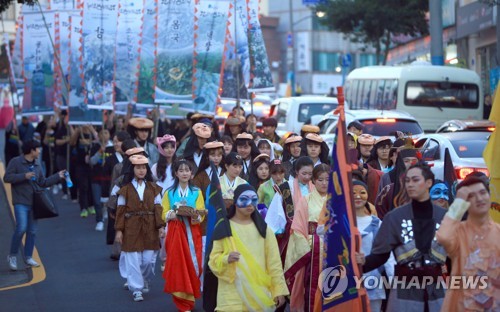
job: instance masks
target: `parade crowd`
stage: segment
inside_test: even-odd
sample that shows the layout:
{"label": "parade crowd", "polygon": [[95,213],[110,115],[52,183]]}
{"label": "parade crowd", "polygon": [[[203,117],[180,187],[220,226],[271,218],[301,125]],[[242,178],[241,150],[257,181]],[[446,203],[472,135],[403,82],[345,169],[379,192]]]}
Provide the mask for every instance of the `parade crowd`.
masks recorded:
{"label": "parade crowd", "polygon": [[[82,218],[94,217],[96,231],[105,231],[111,259],[118,261],[120,274],[134,301],[146,300],[157,261],[161,267],[165,292],[171,295],[178,311],[193,311],[196,300],[202,300],[205,311],[316,311],[321,305],[320,273],[322,269],[325,231],[326,205],[330,175],[330,151],[315,125],[304,125],[301,132],[278,136],[276,118],[262,119],[262,129],[257,130],[257,118],[236,107],[225,121],[223,131],[214,116],[190,113],[185,120],[154,122],[147,118],[127,118],[110,114],[102,126],[69,126],[66,111],[58,111],[56,116],[47,116],[34,128],[25,116],[19,126],[12,122],[6,132],[6,171],[4,182],[11,183],[16,223],[8,260],[11,269],[16,270],[21,239],[26,234],[23,259],[29,266],[40,266],[32,257],[37,227],[31,208],[33,195],[32,182],[51,189],[53,193],[63,192],[63,199],[78,202]],[[355,258],[366,276],[382,277],[463,275],[488,277],[486,289],[443,289],[432,283],[424,288],[366,289],[371,311],[500,311],[500,279],[499,248],[495,241],[500,235],[500,228],[489,216],[490,201],[488,177],[474,172],[458,184],[437,180],[410,137],[403,136],[374,138],[357,122],[352,122],[347,129],[347,159],[353,165],[352,190],[357,226],[362,238],[360,249]],[[207,200],[215,190],[211,182],[217,178],[232,234],[230,240],[214,236],[217,220]],[[67,171],[75,184],[69,188],[64,177]]]}

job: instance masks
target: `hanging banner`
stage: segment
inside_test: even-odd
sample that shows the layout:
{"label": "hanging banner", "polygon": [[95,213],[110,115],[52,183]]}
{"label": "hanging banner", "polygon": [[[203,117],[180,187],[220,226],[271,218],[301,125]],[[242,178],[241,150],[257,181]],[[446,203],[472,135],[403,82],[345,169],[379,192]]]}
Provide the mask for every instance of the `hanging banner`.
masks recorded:
{"label": "hanging banner", "polygon": [[248,94],[247,87],[246,87],[241,64],[241,60],[239,59],[234,37],[234,30],[236,21],[235,16],[236,13],[233,5],[230,4],[225,43],[222,67],[222,81],[220,85],[219,94],[221,99],[229,100],[242,99],[249,99]]}
{"label": "hanging banner", "polygon": [[70,43],[69,54],[70,66],[68,75],[69,91],[69,124],[77,125],[82,124],[101,124],[101,111],[88,108],[84,101],[83,82],[82,46],[82,16],[75,13],[70,15]]}
{"label": "hanging banner", "polygon": [[50,10],[69,10],[74,9],[74,0],[50,0],[49,7],[50,5]]}
{"label": "hanging banner", "polygon": [[250,81],[250,56],[248,34],[249,23],[248,22],[248,8],[246,0],[236,0],[235,12],[235,16],[233,16],[235,25],[229,28],[231,34],[231,38],[235,41],[236,49],[241,66],[241,71],[245,82],[245,86],[248,88]]}
{"label": "hanging banner", "polygon": [[61,102],[63,106],[67,106],[69,104],[67,102],[69,98],[69,85],[68,78],[71,64],[70,63],[70,33],[71,29],[70,18],[70,14],[76,14],[76,11],[73,13],[70,11],[59,11],[59,52],[58,56],[60,61],[60,66],[57,67],[58,72],[62,71],[60,84],[61,96]]}
{"label": "hanging banner", "polygon": [[118,13],[118,0],[84,0],[83,5],[82,38],[83,58],[83,83],[85,99],[88,108],[95,109],[113,109],[112,97],[113,93],[114,56],[115,46],[117,17]]}
{"label": "hanging banner", "polygon": [[[17,85],[15,73],[13,69],[13,65],[12,60],[10,49],[9,35],[5,32],[3,40],[6,51],[8,62],[9,70],[8,68],[9,76],[9,89],[10,87],[9,93],[11,93],[11,98],[13,99],[12,103],[11,103],[13,107],[19,106],[19,101],[17,93],[18,87],[17,89]],[[2,120],[7,120],[9,123],[12,118],[13,117],[5,119]],[[14,111],[14,108],[12,108],[12,115]],[[3,107],[6,107],[5,102]],[[6,118],[6,115],[1,117]],[[6,93],[4,93],[4,96],[6,96]],[[0,126],[1,129],[3,127],[1,126]],[[4,111],[2,111],[3,115]]]}
{"label": "hanging banner", "polygon": [[193,111],[214,114],[218,96],[222,64],[229,7],[229,1],[221,0],[205,0],[202,2],[198,0],[196,3],[195,20],[194,64],[193,81],[193,105],[191,105]]}
{"label": "hanging banner", "polygon": [[16,33],[13,50],[11,56],[12,54],[12,67],[15,79],[20,79],[24,76],[23,71],[22,48],[23,26],[23,16],[24,15],[20,14],[17,19],[16,26]]}
{"label": "hanging banner", "polygon": [[21,7],[21,13],[23,14],[36,13],[45,12],[50,9],[49,8],[49,1],[47,0],[41,0],[34,2],[34,4],[33,5],[23,4]]}
{"label": "hanging banner", "polygon": [[54,106],[54,50],[51,43],[51,37],[54,38],[54,14],[51,12],[44,12],[43,15],[39,13],[28,13],[24,15],[23,32],[23,61],[25,85],[24,88],[24,96],[22,106],[22,115],[53,114]]}
{"label": "hanging banner", "polygon": [[250,77],[249,92],[264,92],[275,91],[275,89],[272,78],[272,74],[269,65],[268,57],[262,32],[261,26],[259,20],[259,0],[247,0],[249,27],[249,37],[250,59],[251,68],[250,69]]}
{"label": "hanging banner", "polygon": [[159,8],[158,23],[158,47],[157,74],[155,102],[160,103],[192,103],[193,54],[194,35],[194,1],[188,0],[178,0],[174,1],[160,1],[158,4]]}
{"label": "hanging banner", "polygon": [[145,0],[143,27],[142,36],[142,45],[140,51],[140,64],[139,83],[137,98],[137,105],[140,106],[150,107],[154,105],[155,96],[156,74],[157,35],[158,7],[157,0]]}
{"label": "hanging banner", "polygon": [[143,14],[143,1],[131,0],[121,0],[119,5],[115,49],[115,57],[114,80],[115,87],[113,88],[115,105],[132,103],[134,105],[137,101],[137,97],[139,73],[139,61],[141,45]]}
{"label": "hanging banner", "polygon": [[56,107],[60,107],[63,105],[62,92],[62,73],[60,69],[60,55],[59,57],[60,51],[60,29],[59,12],[54,12],[55,31],[54,41],[54,47],[55,53],[54,57],[55,63],[53,80],[54,78],[54,104]]}

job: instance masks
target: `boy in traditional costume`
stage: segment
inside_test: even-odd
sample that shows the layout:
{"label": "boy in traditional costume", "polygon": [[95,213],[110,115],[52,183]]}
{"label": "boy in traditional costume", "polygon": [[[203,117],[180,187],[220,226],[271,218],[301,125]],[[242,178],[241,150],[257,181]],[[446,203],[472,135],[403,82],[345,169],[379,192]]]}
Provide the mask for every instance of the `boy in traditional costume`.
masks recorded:
{"label": "boy in traditional costume", "polygon": [[134,301],[143,301],[143,293],[149,292],[149,285],[154,273],[155,260],[160,246],[160,238],[164,235],[163,230],[165,224],[161,216],[161,188],[152,181],[152,175],[148,165],[148,159],[140,154],[129,158],[132,165],[132,172],[126,174],[123,181],[124,185],[118,192],[117,208],[115,225],[116,233],[115,240],[122,245],[122,256],[120,265],[126,273],[128,288],[133,294]]}

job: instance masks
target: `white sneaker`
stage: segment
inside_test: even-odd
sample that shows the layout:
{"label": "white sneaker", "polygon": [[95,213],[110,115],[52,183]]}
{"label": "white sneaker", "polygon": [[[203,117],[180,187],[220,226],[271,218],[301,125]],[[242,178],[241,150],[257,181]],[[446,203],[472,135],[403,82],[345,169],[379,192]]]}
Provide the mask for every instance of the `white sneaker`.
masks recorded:
{"label": "white sneaker", "polygon": [[25,260],[26,264],[32,267],[39,267],[40,265],[40,264],[36,262],[33,258],[29,257],[31,258],[28,258]]}
{"label": "white sneaker", "polygon": [[133,292],[133,298],[135,302],[139,302],[144,300],[143,295],[142,297],[142,292],[140,291],[137,291]]}
{"label": "white sneaker", "polygon": [[12,256],[8,255],[7,257],[8,265],[9,263],[9,268],[14,271],[18,270],[17,269],[17,258],[16,256]]}
{"label": "white sneaker", "polygon": [[67,200],[68,199],[68,195],[66,194],[65,193],[62,197],[63,200]]}
{"label": "white sneaker", "polygon": [[58,194],[59,188],[57,186],[53,186],[52,189],[52,191],[53,195],[57,195]]}
{"label": "white sneaker", "polygon": [[100,221],[98,222],[97,223],[95,229],[97,231],[103,231],[104,227],[104,223]]}
{"label": "white sneaker", "polygon": [[126,290],[130,289],[128,287],[128,282],[125,282],[123,286],[124,291],[125,290]]}

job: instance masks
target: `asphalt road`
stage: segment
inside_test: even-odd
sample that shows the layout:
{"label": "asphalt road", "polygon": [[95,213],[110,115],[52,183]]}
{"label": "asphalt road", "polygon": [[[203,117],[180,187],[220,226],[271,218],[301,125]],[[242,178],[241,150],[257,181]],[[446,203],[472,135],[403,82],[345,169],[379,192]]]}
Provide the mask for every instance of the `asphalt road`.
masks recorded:
{"label": "asphalt road", "polygon": [[[68,200],[62,200],[60,192],[55,198],[59,206],[60,214],[58,218],[40,220],[35,246],[44,267],[30,269],[24,267],[18,272],[9,271],[6,260],[13,228],[12,219],[7,217],[9,212],[4,204],[0,204],[1,215],[0,224],[0,257],[0,281],[15,281],[21,285],[32,276],[36,277],[42,275],[44,270],[46,276],[43,281],[15,289],[3,290],[0,282],[0,312],[70,311],[72,312],[83,311],[109,312],[114,311],[177,311],[170,295],[163,292],[164,281],[161,275],[160,266],[157,261],[156,273],[150,292],[144,295],[144,302],[133,302],[131,292],[122,288],[125,280],[121,278],[118,269],[118,262],[110,259],[110,246],[105,244],[105,231],[96,233],[94,215],[82,220],[79,215],[79,205]],[[202,311],[201,299],[196,305],[196,311]],[[18,259],[19,268],[23,266]]]}

